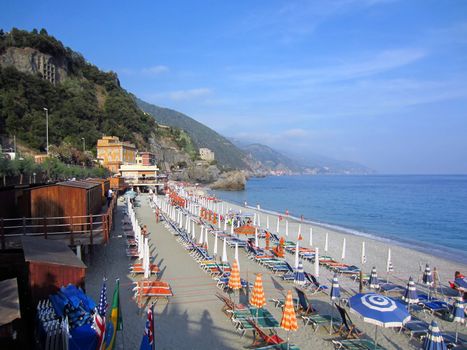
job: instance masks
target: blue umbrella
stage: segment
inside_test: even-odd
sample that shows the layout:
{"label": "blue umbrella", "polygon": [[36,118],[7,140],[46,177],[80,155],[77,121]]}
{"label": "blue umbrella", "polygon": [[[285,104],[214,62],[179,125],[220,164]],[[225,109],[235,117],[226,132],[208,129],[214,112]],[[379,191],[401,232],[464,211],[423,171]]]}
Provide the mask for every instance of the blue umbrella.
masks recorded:
{"label": "blue umbrella", "polygon": [[423,283],[431,287],[433,284],[433,277],[431,271],[431,270],[428,264],[426,264],[425,270],[423,276]]}
{"label": "blue umbrella", "polygon": [[379,289],[379,281],[377,276],[376,267],[373,267],[370,276],[369,283],[369,287],[373,289]]}
{"label": "blue umbrella", "polygon": [[294,283],[300,285],[306,284],[305,283],[305,277],[302,263],[300,261],[296,270],[295,269],[294,278]]}
{"label": "blue umbrella", "polygon": [[427,335],[423,343],[423,350],[447,350],[447,348],[436,321],[433,320],[428,330]]}
{"label": "blue umbrella", "polygon": [[340,289],[338,281],[337,274],[335,274],[332,281],[331,293],[330,294],[331,300],[339,299],[340,297]]}
{"label": "blue umbrella", "polygon": [[410,278],[405,291],[403,297],[402,295],[402,300],[406,302],[409,306],[410,309],[410,304],[418,303],[419,300],[415,284],[411,276]]}
{"label": "blue umbrella", "polygon": [[350,311],[359,315],[363,318],[364,322],[370,323],[375,325],[375,349],[377,346],[377,328],[378,326],[386,328],[393,327],[400,327],[410,319],[410,315],[404,305],[397,301],[388,297],[374,293],[360,293],[353,296],[349,299],[349,303]]}
{"label": "blue umbrella", "polygon": [[465,321],[465,312],[464,310],[465,306],[463,302],[461,301],[457,301],[454,303],[453,314],[454,318],[453,321],[456,322],[456,334],[455,341],[457,344],[458,336],[458,325],[459,323],[463,324]]}

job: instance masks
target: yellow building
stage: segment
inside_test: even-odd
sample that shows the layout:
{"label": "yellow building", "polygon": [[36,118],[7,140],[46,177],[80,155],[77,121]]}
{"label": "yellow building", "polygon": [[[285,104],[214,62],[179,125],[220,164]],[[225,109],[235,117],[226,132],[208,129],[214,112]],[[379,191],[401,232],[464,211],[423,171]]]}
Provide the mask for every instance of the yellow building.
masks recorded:
{"label": "yellow building", "polygon": [[136,148],[134,144],[124,141],[120,141],[118,137],[112,136],[103,136],[97,143],[97,157],[103,166],[113,172],[118,174],[119,169],[122,164],[136,164]]}

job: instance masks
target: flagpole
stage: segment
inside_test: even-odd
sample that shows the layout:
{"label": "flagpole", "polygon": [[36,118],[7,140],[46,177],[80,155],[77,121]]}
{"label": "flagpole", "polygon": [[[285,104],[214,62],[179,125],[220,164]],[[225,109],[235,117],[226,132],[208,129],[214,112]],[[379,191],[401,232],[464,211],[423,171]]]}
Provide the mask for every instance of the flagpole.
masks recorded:
{"label": "flagpole", "polygon": [[155,350],[155,322],[154,305],[154,301],[151,306],[152,318],[152,323],[153,335],[152,350]]}

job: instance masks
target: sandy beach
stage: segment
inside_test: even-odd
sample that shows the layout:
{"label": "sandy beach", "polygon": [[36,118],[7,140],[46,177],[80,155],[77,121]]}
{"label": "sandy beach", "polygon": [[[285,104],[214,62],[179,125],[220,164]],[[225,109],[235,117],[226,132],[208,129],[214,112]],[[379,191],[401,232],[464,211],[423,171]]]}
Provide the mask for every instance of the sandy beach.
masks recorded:
{"label": "sandy beach", "polygon": [[[235,329],[234,325],[221,310],[223,305],[214,294],[219,291],[214,280],[204,272],[161,222],[157,223],[148,201],[148,195],[141,194],[138,199],[142,205],[135,210],[140,223],[147,225],[150,233],[151,254],[161,270],[159,278],[171,284],[174,295],[169,301],[157,300],[155,306],[155,340],[157,349],[247,349],[252,342],[251,331],[243,337]],[[146,312],[138,307],[132,296],[131,283],[139,278],[130,276],[128,268],[130,261],[125,254],[125,241],[120,223],[123,217],[123,203],[119,202],[116,219],[117,226],[108,245],[96,248],[92,257],[85,263],[89,266],[86,279],[87,293],[97,301],[102,284],[102,276],[106,275],[108,279],[108,298],[110,304],[115,278],[119,277],[121,282],[120,295],[125,330],[117,335],[117,349],[138,349],[143,334]],[[467,266],[432,256],[396,245],[365,238],[367,263],[363,266],[363,271],[369,273],[373,265],[377,267],[379,278],[386,278],[386,251],[391,247],[394,270],[389,276],[389,280],[405,286],[410,275],[417,282],[426,263],[438,270],[442,287],[447,292],[448,280],[452,280],[455,270],[467,272]],[[346,255],[344,262],[360,266],[360,251],[363,238],[313,226],[313,247],[318,247],[324,255],[325,232],[330,240],[327,254],[341,262],[342,241],[346,237]],[[294,284],[285,282],[264,267],[249,259],[245,251],[240,249],[239,258],[241,277],[253,283],[256,272],[262,272],[266,298],[284,298],[288,290],[294,290]],[[315,333],[311,325],[305,327],[299,317],[299,330],[291,334],[291,342],[303,349],[334,349],[331,339],[337,339],[337,335],[329,335],[329,329],[321,327]],[[378,344],[388,349],[420,349],[420,343],[392,329],[379,329],[378,330]],[[338,313],[331,309],[329,295],[321,294],[307,295],[314,307],[322,314]],[[231,203],[224,203],[224,207],[260,214],[262,227],[266,226],[266,215],[269,215],[271,231],[275,231],[277,217],[251,208],[242,208]],[[348,277],[339,277],[344,299],[358,292],[359,284]],[[356,314],[350,314],[352,321],[372,340],[375,330],[374,326],[363,322]],[[319,281],[329,287],[333,272],[321,267]],[[298,234],[298,221],[289,220],[289,240],[295,241]],[[309,246],[309,224],[302,224],[303,246]],[[443,330],[452,332],[455,328],[454,324],[435,317]],[[275,308],[271,301],[266,306],[280,322],[282,309]],[[236,293],[235,300],[246,303],[249,295]],[[433,316],[419,311],[417,316],[430,322]],[[313,266],[304,260],[305,271],[313,272]],[[214,237],[209,235],[209,251],[214,247]],[[285,220],[281,220],[280,233],[285,235]],[[234,249],[228,248],[229,261],[233,260]],[[286,259],[293,265],[294,256],[286,253]],[[278,328],[278,334],[283,338],[287,337],[286,332]],[[466,335],[466,328],[462,327],[461,334]],[[196,237],[200,232],[200,227],[196,227]],[[417,288],[426,291],[421,285],[417,283]],[[259,246],[265,246],[262,239]],[[222,247],[220,239],[217,246]]]}

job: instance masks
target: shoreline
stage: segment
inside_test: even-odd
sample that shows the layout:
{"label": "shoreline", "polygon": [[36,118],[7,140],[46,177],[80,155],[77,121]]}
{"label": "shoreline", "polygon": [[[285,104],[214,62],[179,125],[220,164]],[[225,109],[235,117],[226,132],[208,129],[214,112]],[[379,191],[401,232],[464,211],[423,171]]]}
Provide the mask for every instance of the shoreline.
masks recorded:
{"label": "shoreline", "polygon": [[[303,220],[296,216],[288,215],[289,220],[298,223],[302,222],[303,223],[339,233],[376,241],[387,244],[392,244],[407,249],[416,251],[427,255],[431,255],[439,259],[445,260],[451,263],[458,263],[467,266],[467,257],[462,250],[444,246],[437,247],[432,243],[417,242],[409,240],[397,239],[385,237],[376,233],[369,233],[348,227],[304,218]],[[265,209],[261,206],[259,210],[255,207],[248,204],[246,208],[244,205],[233,200],[226,200],[221,197],[217,197],[224,202],[232,204],[242,208],[261,212],[267,214],[285,217],[285,214],[272,209]],[[459,261],[447,258],[441,254],[446,253],[459,258]],[[216,191],[207,187],[207,193]]]}

